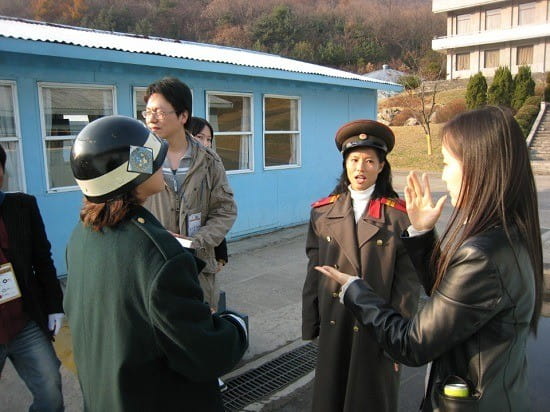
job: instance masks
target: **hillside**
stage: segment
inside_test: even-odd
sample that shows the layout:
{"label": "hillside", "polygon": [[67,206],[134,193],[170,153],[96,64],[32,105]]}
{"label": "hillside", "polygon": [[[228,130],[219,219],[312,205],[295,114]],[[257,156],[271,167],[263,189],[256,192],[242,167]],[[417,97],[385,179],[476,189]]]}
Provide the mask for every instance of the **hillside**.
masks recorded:
{"label": "hillside", "polygon": [[187,0],[183,1],[165,0],[33,0],[0,0],[0,15],[106,30],[224,45],[267,52],[358,73],[365,73],[381,67],[384,63],[403,70],[416,70],[421,64],[427,64],[423,59],[429,51],[430,60],[442,61],[441,55],[431,53],[431,38],[445,33],[445,18],[431,13],[431,0]]}

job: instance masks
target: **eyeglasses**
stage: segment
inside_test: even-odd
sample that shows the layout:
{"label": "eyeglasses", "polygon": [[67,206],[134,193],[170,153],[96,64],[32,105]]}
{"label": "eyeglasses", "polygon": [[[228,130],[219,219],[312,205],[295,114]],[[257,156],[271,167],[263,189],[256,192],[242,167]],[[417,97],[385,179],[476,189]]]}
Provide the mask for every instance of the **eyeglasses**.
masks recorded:
{"label": "eyeglasses", "polygon": [[160,120],[164,120],[168,114],[177,113],[174,111],[167,111],[169,112],[163,111],[155,111],[145,110],[141,112],[141,115],[145,118],[149,118],[154,117]]}

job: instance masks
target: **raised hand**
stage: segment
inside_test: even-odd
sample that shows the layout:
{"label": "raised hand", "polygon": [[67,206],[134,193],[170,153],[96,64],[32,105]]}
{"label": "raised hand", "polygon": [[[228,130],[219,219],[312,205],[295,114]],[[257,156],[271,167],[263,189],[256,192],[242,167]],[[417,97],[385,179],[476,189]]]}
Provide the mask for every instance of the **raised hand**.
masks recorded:
{"label": "raised hand", "polygon": [[407,177],[407,185],[404,190],[407,212],[412,225],[415,229],[420,231],[433,229],[441,214],[447,195],[442,196],[434,206],[428,178],[425,172],[422,175],[422,183],[415,172],[411,171]]}

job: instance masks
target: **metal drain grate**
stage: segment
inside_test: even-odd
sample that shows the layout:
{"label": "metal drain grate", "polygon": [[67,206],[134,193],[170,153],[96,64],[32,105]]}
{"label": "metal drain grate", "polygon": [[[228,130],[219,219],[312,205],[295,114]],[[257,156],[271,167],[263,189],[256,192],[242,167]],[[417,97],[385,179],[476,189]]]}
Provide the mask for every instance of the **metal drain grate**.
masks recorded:
{"label": "metal drain grate", "polygon": [[230,379],[226,381],[228,388],[222,395],[223,400],[226,411],[233,412],[240,411],[244,407],[269,395],[278,391],[313,370],[315,366],[317,355],[317,344],[312,342],[284,354],[279,357],[268,362],[257,368]]}

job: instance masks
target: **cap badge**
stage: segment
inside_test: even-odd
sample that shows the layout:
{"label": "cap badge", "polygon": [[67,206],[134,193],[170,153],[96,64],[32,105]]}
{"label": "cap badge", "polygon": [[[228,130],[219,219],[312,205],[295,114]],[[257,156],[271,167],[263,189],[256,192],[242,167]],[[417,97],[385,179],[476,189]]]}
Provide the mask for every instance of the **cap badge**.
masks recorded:
{"label": "cap badge", "polygon": [[364,140],[367,139],[367,134],[363,133],[360,133],[362,134],[358,134],[360,135],[358,136],[360,140]]}
{"label": "cap badge", "polygon": [[153,152],[151,148],[139,146],[130,146],[130,152],[128,166],[128,171],[131,172],[151,174],[153,173]]}

